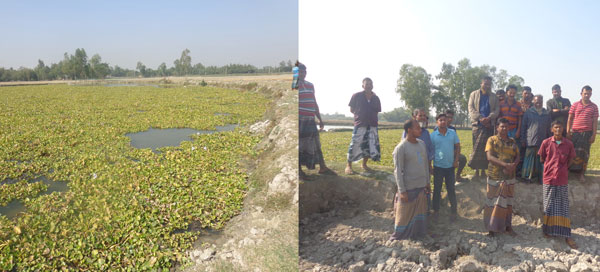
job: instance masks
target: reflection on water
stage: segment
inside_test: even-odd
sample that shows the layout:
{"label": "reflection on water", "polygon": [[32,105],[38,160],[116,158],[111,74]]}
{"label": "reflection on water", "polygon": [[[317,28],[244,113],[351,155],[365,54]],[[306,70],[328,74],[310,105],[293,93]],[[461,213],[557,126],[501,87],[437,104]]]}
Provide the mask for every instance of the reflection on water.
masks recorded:
{"label": "reflection on water", "polygon": [[[47,185],[47,190],[40,193],[38,196],[52,194],[50,193],[56,192],[60,193],[69,190],[67,182],[49,180],[46,176],[41,176],[37,178],[29,181],[29,183],[33,183],[42,182]],[[9,202],[7,206],[0,206],[0,214],[4,215],[10,219],[14,219],[19,213],[27,211],[24,204],[18,200],[14,200]],[[2,184],[10,184],[18,182],[14,179],[8,179],[2,182]]]}
{"label": "reflection on water", "polygon": [[216,130],[198,130],[187,128],[179,128],[157,129],[150,128],[149,130],[136,133],[129,133],[125,135],[131,139],[131,146],[138,148],[150,148],[154,153],[158,153],[156,149],[167,146],[179,146],[181,142],[191,140],[191,135],[212,134],[218,132],[233,131],[238,125],[233,123],[232,125],[216,126]]}
{"label": "reflection on water", "polygon": [[352,126],[339,126],[329,125],[325,125],[324,128],[325,131],[345,131],[350,130],[350,131],[354,129],[354,127]]}

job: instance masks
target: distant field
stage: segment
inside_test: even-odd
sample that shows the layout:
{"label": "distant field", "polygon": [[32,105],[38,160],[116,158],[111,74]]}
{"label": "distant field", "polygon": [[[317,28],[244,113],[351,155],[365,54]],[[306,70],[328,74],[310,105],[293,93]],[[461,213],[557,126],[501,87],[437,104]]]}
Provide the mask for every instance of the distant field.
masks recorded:
{"label": "distant field", "polygon": [[[323,153],[326,161],[342,162],[346,162],[348,148],[351,138],[352,132],[344,131],[346,132],[326,132],[320,134]],[[387,167],[393,167],[393,162],[392,153],[394,148],[401,140],[403,129],[379,129],[379,135],[382,157],[380,162],[368,162],[371,164]],[[461,153],[466,156],[468,160],[472,150],[472,135],[471,130],[458,130],[458,134],[461,142]],[[597,138],[595,142],[592,146],[591,156],[589,162],[588,169],[600,169],[600,143],[599,145],[600,138]],[[469,175],[475,172],[471,169],[467,165],[462,173]]]}

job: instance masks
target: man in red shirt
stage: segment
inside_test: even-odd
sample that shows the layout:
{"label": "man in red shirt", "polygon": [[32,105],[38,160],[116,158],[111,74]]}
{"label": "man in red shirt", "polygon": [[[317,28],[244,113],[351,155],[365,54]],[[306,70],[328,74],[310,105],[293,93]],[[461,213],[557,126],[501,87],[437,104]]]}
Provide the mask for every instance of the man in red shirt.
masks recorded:
{"label": "man in red shirt", "polygon": [[553,137],[546,138],[542,143],[538,153],[540,157],[540,161],[544,163],[543,184],[543,222],[542,229],[545,237],[556,236],[565,238],[568,245],[572,248],[578,248],[575,242],[571,237],[571,233],[569,213],[568,168],[575,156],[575,150],[572,143],[569,139],[563,137],[563,125],[559,120],[555,120],[552,124],[552,129]]}
{"label": "man in red shirt", "polygon": [[576,157],[573,163],[569,169],[576,172],[580,171],[579,179],[583,181],[589,158],[591,145],[595,140],[598,122],[598,118],[599,114],[597,105],[591,102],[590,98],[592,94],[592,88],[587,85],[582,88],[581,94],[582,99],[574,103],[570,109],[567,124],[567,135],[573,142],[576,153]]}

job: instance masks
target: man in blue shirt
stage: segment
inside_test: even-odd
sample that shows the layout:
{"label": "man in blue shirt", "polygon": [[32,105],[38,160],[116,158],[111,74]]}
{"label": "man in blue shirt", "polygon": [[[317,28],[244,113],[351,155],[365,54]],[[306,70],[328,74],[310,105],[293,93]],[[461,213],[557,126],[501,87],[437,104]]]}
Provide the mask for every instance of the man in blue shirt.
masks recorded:
{"label": "man in blue shirt", "polygon": [[447,125],[446,114],[442,113],[436,117],[437,129],[432,132],[430,136],[434,149],[433,171],[434,175],[433,206],[433,210],[432,219],[436,219],[440,208],[441,186],[445,181],[448,198],[451,204],[451,214],[450,219],[452,222],[456,220],[457,210],[457,204],[455,190],[454,186],[455,182],[454,169],[459,165],[460,142],[455,130],[448,129]]}

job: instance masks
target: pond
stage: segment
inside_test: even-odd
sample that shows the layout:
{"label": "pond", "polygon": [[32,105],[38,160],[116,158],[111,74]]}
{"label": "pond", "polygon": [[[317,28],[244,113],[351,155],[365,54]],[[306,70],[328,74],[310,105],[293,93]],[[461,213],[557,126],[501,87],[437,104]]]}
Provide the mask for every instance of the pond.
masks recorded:
{"label": "pond", "polygon": [[158,129],[150,128],[149,130],[135,133],[129,133],[125,135],[131,139],[131,146],[142,149],[143,148],[150,148],[154,153],[158,153],[157,149],[166,146],[179,146],[182,141],[190,141],[192,135],[211,134],[219,132],[233,131],[239,125],[235,124],[230,124],[232,125],[218,126],[217,125],[215,130],[198,130],[187,128],[178,128]]}
{"label": "pond", "polygon": [[[69,188],[67,182],[49,180],[46,176],[41,176],[28,182],[33,183],[42,182],[48,186],[46,191],[40,193],[38,196],[47,195],[56,192],[60,193],[68,190]],[[13,200],[5,206],[0,206],[0,214],[5,216],[9,219],[14,219],[19,213],[27,211],[25,205],[21,202],[17,200]],[[4,181],[3,180],[2,184],[12,184],[18,181],[13,179],[8,179]]]}

